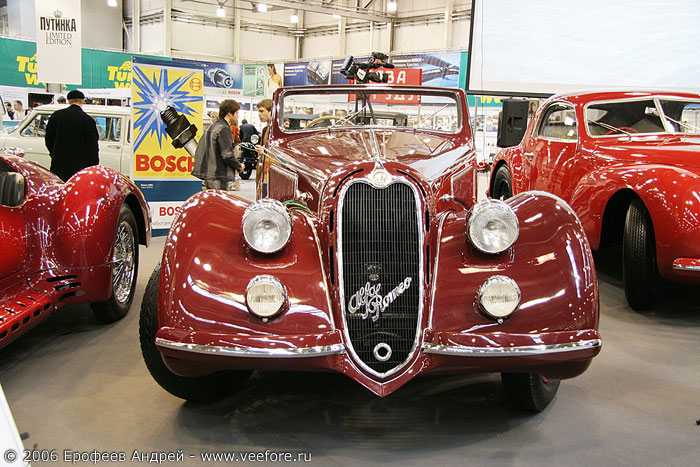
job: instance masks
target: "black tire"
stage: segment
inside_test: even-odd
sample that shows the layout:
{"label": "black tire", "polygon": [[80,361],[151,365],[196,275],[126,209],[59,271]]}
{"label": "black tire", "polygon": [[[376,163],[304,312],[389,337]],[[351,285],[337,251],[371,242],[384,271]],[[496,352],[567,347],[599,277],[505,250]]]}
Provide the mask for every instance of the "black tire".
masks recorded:
{"label": "black tire", "polygon": [[656,261],[655,242],[653,226],[649,213],[641,199],[635,197],[630,204],[626,215],[622,250],[623,258],[623,284],[626,298],[631,308],[635,310],[645,310],[650,308],[655,304],[657,296],[658,272]]}
{"label": "black tire", "polygon": [[501,377],[503,386],[506,394],[511,403],[518,408],[534,412],[542,412],[552,400],[556,394],[560,384],[560,380],[547,380],[538,374],[532,373],[502,373]]}
{"label": "black tire", "polygon": [[242,386],[250,375],[251,371],[239,371],[223,372],[201,377],[182,377],[171,372],[164,363],[155,342],[155,336],[158,328],[157,306],[160,272],[160,263],[152,273],[146,288],[141,308],[139,324],[139,331],[140,343],[143,357],[150,374],[160,386],[173,395],[186,400],[202,402],[209,402],[222,398]]}
{"label": "black tire", "polygon": [[138,277],[139,251],[138,231],[135,217],[126,203],[120,209],[112,256],[112,293],[109,299],[103,302],[91,303],[91,307],[97,318],[105,323],[115,322],[126,316],[132,304]]}
{"label": "black tire", "polygon": [[491,193],[491,198],[503,200],[507,199],[513,196],[511,176],[508,167],[505,165],[501,165],[494,174]]}
{"label": "black tire", "polygon": [[240,173],[240,175],[241,179],[245,180],[249,179],[251,175],[253,170],[252,166],[253,165],[245,164],[243,169]]}

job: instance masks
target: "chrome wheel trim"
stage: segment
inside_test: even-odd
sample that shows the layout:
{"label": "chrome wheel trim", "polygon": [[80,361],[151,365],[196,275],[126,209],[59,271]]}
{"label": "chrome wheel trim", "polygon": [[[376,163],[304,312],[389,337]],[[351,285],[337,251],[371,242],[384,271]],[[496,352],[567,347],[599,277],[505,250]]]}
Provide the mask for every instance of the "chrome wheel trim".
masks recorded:
{"label": "chrome wheel trim", "polygon": [[113,295],[118,303],[123,304],[127,302],[130,296],[135,277],[136,249],[134,232],[131,225],[125,220],[120,223],[117,231],[112,259],[112,277]]}

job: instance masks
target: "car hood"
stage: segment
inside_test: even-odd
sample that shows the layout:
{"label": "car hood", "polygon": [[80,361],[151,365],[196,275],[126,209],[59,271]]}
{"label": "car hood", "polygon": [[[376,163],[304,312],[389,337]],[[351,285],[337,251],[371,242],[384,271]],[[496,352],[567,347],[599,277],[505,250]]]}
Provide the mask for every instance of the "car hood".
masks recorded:
{"label": "car hood", "polygon": [[468,150],[472,148],[463,145],[458,146],[452,138],[410,131],[353,129],[351,130],[332,130],[289,140],[286,144],[274,147],[272,151],[273,156],[290,169],[296,169],[319,180],[325,181],[338,170],[357,163],[375,160],[382,162],[399,162],[415,169],[428,180],[434,180]]}
{"label": "car hood", "polygon": [[673,136],[661,136],[632,138],[628,141],[617,140],[597,144],[597,152],[608,155],[616,159],[656,164],[679,166],[685,167],[700,168],[700,136],[685,136],[675,135]]}

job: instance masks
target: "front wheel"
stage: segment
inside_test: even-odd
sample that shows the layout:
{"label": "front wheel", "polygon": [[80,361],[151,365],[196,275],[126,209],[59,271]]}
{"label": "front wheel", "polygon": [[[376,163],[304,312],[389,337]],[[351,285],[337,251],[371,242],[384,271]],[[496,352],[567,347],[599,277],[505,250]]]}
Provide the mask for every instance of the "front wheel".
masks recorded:
{"label": "front wheel", "polygon": [[542,412],[552,400],[556,394],[560,384],[560,380],[549,380],[538,374],[532,373],[502,373],[501,377],[504,389],[508,398],[516,407],[533,412]]}
{"label": "front wheel", "polygon": [[157,383],[167,391],[178,397],[188,400],[203,402],[209,402],[222,398],[238,387],[242,386],[252,372],[248,371],[234,371],[217,373],[210,375],[198,377],[185,377],[174,374],[167,368],[155,343],[155,337],[158,330],[158,318],[157,308],[160,273],[160,263],[153,272],[149,280],[145,291],[141,309],[139,324],[139,332],[140,342],[143,358],[150,373]]}
{"label": "front wheel", "polygon": [[253,169],[253,164],[245,163],[243,169],[240,173],[240,175],[241,179],[245,180],[249,179],[252,173]]}
{"label": "front wheel", "polygon": [[508,199],[513,196],[512,183],[511,176],[507,166],[505,165],[501,165],[496,172],[493,178],[493,181],[491,194],[491,198],[502,200]]}
{"label": "front wheel", "polygon": [[647,209],[641,199],[635,198],[631,203],[626,214],[623,243],[623,284],[626,298],[631,308],[635,310],[643,310],[648,309],[655,304],[657,296],[656,292],[658,271],[656,263],[655,241],[652,221]]}
{"label": "front wheel", "polygon": [[91,307],[97,318],[106,323],[111,323],[119,320],[127,314],[133,301],[137,280],[139,257],[138,232],[135,217],[125,202],[120,209],[112,256],[112,296],[105,302],[91,303]]}

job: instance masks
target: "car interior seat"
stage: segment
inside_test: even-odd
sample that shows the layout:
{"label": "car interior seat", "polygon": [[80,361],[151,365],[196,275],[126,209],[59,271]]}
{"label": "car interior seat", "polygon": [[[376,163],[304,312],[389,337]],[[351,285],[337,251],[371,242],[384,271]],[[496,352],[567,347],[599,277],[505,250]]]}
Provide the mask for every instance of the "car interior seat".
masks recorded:
{"label": "car interior seat", "polygon": [[0,170],[0,205],[11,207],[19,206],[23,202],[25,195],[25,180],[22,174],[16,172],[4,171]]}

